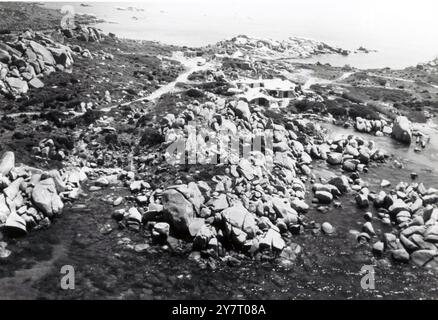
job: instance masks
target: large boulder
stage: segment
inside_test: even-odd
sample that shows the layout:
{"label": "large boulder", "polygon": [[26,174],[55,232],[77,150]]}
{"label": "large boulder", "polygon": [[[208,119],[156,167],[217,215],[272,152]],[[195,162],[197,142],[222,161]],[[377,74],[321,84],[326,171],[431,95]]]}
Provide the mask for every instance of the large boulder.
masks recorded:
{"label": "large boulder", "polygon": [[330,180],[329,183],[329,184],[333,185],[342,193],[346,193],[349,191],[350,187],[349,181],[347,177],[343,175],[341,176],[335,177]]}
{"label": "large boulder", "polygon": [[392,132],[392,136],[395,140],[408,144],[410,144],[412,139],[411,122],[404,116],[398,116],[394,122]]}
{"label": "large boulder", "polygon": [[267,232],[260,240],[259,243],[260,249],[264,249],[280,251],[286,246],[285,242],[278,231],[271,228]]}
{"label": "large boulder", "polygon": [[34,188],[32,192],[32,200],[35,206],[46,216],[51,217],[54,215],[60,214],[63,208],[63,203],[57,192],[55,183],[52,178],[48,178],[37,183]]}
{"label": "large boulder", "polygon": [[54,58],[50,52],[45,47],[38,43],[34,41],[30,41],[29,45],[35,53],[39,59],[41,59],[44,63],[52,66],[56,65],[56,62]]}
{"label": "large boulder", "polygon": [[190,183],[187,185],[180,185],[171,187],[163,192],[162,199],[164,215],[164,219],[170,224],[171,230],[176,236],[187,237],[191,236],[190,227],[191,224],[196,222],[196,214],[200,212],[200,208],[204,201],[204,197],[202,196],[201,192],[195,183]]}
{"label": "large boulder", "polygon": [[7,218],[10,214],[11,213],[8,205],[7,204],[5,195],[1,194],[0,195],[0,223],[5,223],[5,222]]}
{"label": "large boulder", "polygon": [[18,78],[10,77],[6,77],[5,82],[9,87],[13,94],[26,94],[29,89],[27,82]]}
{"label": "large boulder", "polygon": [[240,203],[236,203],[231,207],[226,209],[222,212],[222,216],[225,226],[225,232],[229,240],[234,243],[241,245],[243,245],[247,239],[251,239],[254,238],[257,232],[258,228],[255,220],[251,213]]}
{"label": "large boulder", "polygon": [[330,192],[326,191],[318,191],[315,193],[315,197],[319,200],[320,203],[327,204],[331,203],[332,199],[333,201],[333,196]]}
{"label": "large boulder", "polygon": [[415,264],[419,266],[436,270],[438,269],[438,251],[436,250],[419,250],[414,252],[411,256],[412,260]]}
{"label": "large boulder", "polygon": [[194,212],[199,214],[201,207],[203,204],[205,200],[198,186],[195,182],[191,182],[186,185],[179,185],[168,188],[173,188],[177,190],[184,195],[187,200],[192,203],[193,206],[195,210],[196,211]]}
{"label": "large boulder", "polygon": [[11,56],[7,51],[0,49],[0,62],[4,63],[9,64],[10,60],[11,60]]}
{"label": "large boulder", "polygon": [[162,196],[163,209],[165,214],[164,219],[170,223],[172,231],[180,235],[187,236],[189,233],[189,226],[195,217],[194,209],[192,204],[185,198],[183,194],[178,191],[174,189],[169,189],[164,192]]}
{"label": "large boulder", "polygon": [[239,101],[238,102],[235,111],[236,111],[236,115],[245,120],[248,121],[250,120],[251,114],[248,103],[242,100],[241,100]]}
{"label": "large boulder", "polygon": [[332,165],[338,165],[342,163],[343,155],[341,153],[335,152],[329,152],[327,156],[327,162]]}
{"label": "large boulder", "polygon": [[9,174],[9,173],[15,165],[15,156],[13,152],[6,152],[3,156],[0,162],[0,174],[5,176]]}
{"label": "large boulder", "polygon": [[64,47],[62,48],[48,48],[48,49],[52,55],[57,64],[59,64],[67,68],[71,67],[73,63],[73,59],[71,55],[70,49],[68,47]]}
{"label": "large boulder", "polygon": [[298,220],[298,213],[291,207],[290,202],[286,199],[278,197],[273,197],[272,200],[272,204],[273,208],[277,214],[278,217],[285,219],[288,221],[293,221],[295,224]]}

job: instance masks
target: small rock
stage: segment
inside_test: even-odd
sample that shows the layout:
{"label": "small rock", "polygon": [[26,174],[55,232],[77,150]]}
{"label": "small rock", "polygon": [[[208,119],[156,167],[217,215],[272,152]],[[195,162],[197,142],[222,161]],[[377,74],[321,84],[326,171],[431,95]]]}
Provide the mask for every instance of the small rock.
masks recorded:
{"label": "small rock", "polygon": [[330,223],[326,222],[324,222],[321,227],[322,231],[326,234],[330,235],[330,234],[334,233],[334,229],[332,225]]}

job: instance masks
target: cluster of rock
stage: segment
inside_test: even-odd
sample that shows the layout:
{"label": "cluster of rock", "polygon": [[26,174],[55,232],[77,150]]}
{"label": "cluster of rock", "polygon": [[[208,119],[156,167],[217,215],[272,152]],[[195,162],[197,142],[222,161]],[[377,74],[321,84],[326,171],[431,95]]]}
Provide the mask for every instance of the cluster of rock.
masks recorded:
{"label": "cluster of rock", "polygon": [[[378,254],[382,254],[385,251],[389,252],[395,261],[407,262],[411,259],[416,265],[424,267],[438,269],[438,248],[436,245],[438,242],[438,190],[433,188],[426,188],[423,183],[412,182],[412,183],[401,182],[395,188],[388,192],[383,190],[376,194],[371,192],[365,188],[358,191],[365,196],[368,202],[372,203],[377,210],[377,215],[383,224],[394,227],[394,231],[383,235],[382,241],[378,241],[373,244],[373,251]],[[371,238],[377,236],[371,223],[372,215],[369,211],[365,216],[368,221],[364,224],[363,229],[364,233],[360,233],[360,240],[365,241],[371,241]],[[389,182],[383,181],[381,186],[390,186]],[[358,200],[358,205],[362,206],[363,202]]]}
{"label": "cluster of rock", "polygon": [[39,32],[27,31],[17,36],[13,35],[8,40],[0,42],[0,92],[7,95],[19,96],[26,93],[31,88],[42,88],[44,85],[40,78],[58,70],[63,71],[72,67],[74,61],[72,51],[69,47],[55,41],[50,37]]}
{"label": "cluster of rock", "polygon": [[74,38],[80,41],[90,42],[94,42],[103,40],[105,37],[104,33],[99,29],[91,26],[86,26],[78,25],[74,28],[66,28],[61,30],[61,31],[65,37],[70,39]]}
{"label": "cluster of rock", "polygon": [[430,61],[426,63],[418,64],[416,68],[420,70],[422,70],[429,73],[436,73],[438,69],[438,58],[435,59]]}
{"label": "cluster of rock", "polygon": [[61,161],[65,159],[67,153],[65,150],[56,148],[55,144],[53,140],[54,139],[52,139],[47,138],[40,141],[39,145],[32,148],[32,152],[35,156],[40,157],[44,159],[49,159]]}
{"label": "cluster of rock", "polygon": [[[305,201],[306,188],[305,182],[311,174],[312,157],[320,159],[322,150],[312,136],[305,133],[307,127],[315,129],[313,124],[294,119],[284,125],[276,124],[269,118],[265,116],[259,107],[252,107],[243,101],[232,101],[228,103],[211,95],[209,102],[191,104],[178,116],[167,114],[161,123],[160,129],[168,140],[162,145],[167,145],[179,139],[188,138],[188,133],[183,130],[177,130],[189,121],[197,120],[217,132],[226,129],[235,135],[240,134],[247,135],[253,139],[257,136],[257,130],[272,130],[273,137],[272,150],[267,149],[262,152],[254,149],[247,158],[233,159],[221,153],[226,161],[217,165],[224,170],[222,174],[218,174],[208,181],[201,181],[184,184],[179,181],[175,186],[167,186],[152,191],[146,186],[144,181],[135,181],[133,172],[128,184],[135,197],[138,206],[124,209],[116,209],[115,217],[138,230],[140,222],[152,228],[153,235],[162,238],[169,234],[192,241],[194,251],[212,250],[217,253],[222,252],[222,248],[233,246],[236,250],[252,254],[266,251],[281,253],[282,258],[294,256],[297,248],[288,235],[303,232],[304,228],[321,228],[321,226],[307,222],[304,214],[310,207]],[[195,142],[198,155],[218,152],[199,137]],[[116,199],[118,206],[124,199]],[[272,168],[268,165],[272,159]]]}
{"label": "cluster of rock", "polygon": [[370,120],[359,117],[357,117],[356,120],[355,125],[355,129],[360,132],[369,133],[371,133],[377,136],[390,135],[391,135],[392,131],[392,129],[388,122],[384,120]]}
{"label": "cluster of rock", "polygon": [[240,35],[228,40],[222,41],[216,44],[216,47],[221,51],[225,51],[229,54],[233,54],[237,51],[241,52],[245,55],[247,53],[254,57],[271,59],[276,58],[307,58],[315,55],[326,54],[337,54],[348,55],[349,51],[343,49],[330,46],[325,43],[309,39],[293,37],[281,41],[269,39],[254,38],[244,35]]}
{"label": "cluster of rock", "polygon": [[77,169],[63,170],[62,174],[56,170],[45,171],[31,167],[22,165],[18,166],[15,165],[15,156],[13,152],[6,152],[3,156],[0,162],[0,219],[2,230],[13,235],[22,235],[27,234],[28,230],[46,227],[50,224],[51,219],[60,215],[64,207],[64,201],[70,199],[76,199],[80,191],[80,183],[88,178],[83,170]]}
{"label": "cluster of rock", "polygon": [[[413,141],[413,137],[414,133],[412,129],[412,125],[408,118],[404,116],[398,116],[393,123],[391,127],[388,122],[384,120],[367,120],[357,116],[355,124],[355,129],[360,132],[368,133],[372,133],[377,136],[390,135],[394,139],[405,144],[409,144]],[[418,136],[417,143],[421,143],[425,145],[425,141],[421,133],[417,133]]]}
{"label": "cluster of rock", "polygon": [[320,152],[321,158],[326,160],[328,164],[336,166],[341,165],[343,170],[347,172],[366,172],[368,169],[367,165],[372,161],[383,161],[389,156],[382,150],[377,148],[373,140],[368,141],[364,139],[351,135],[345,138],[342,137],[334,140],[329,140],[326,144],[319,146],[324,151]]}

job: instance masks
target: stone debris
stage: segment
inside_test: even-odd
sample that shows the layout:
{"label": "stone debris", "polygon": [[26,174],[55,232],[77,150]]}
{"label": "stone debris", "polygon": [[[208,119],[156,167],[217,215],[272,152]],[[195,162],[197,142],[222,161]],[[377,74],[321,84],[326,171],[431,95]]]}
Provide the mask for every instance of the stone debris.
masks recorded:
{"label": "stone debris", "polygon": [[[26,95],[31,88],[38,89],[44,87],[44,77],[54,72],[59,71],[71,72],[75,55],[91,58],[93,57],[88,50],[84,50],[79,46],[69,46],[55,41],[49,36],[41,32],[36,32],[29,30],[17,35],[10,35],[8,39],[4,42],[0,42],[0,92],[9,97],[13,97],[17,98],[21,96]],[[89,33],[88,39],[95,39],[96,41],[102,39],[102,33],[95,28],[89,27],[77,30],[78,38],[85,37],[84,35]]]}
{"label": "stone debris", "polygon": [[45,171],[23,165],[16,166],[14,152],[7,152],[3,155],[0,165],[0,178],[1,182],[0,187],[0,220],[3,231],[8,233],[14,236],[26,234],[33,229],[41,228],[47,226],[47,219],[51,220],[61,215],[65,202],[74,200],[80,189],[80,183],[86,179],[86,173],[77,169],[69,169]]}

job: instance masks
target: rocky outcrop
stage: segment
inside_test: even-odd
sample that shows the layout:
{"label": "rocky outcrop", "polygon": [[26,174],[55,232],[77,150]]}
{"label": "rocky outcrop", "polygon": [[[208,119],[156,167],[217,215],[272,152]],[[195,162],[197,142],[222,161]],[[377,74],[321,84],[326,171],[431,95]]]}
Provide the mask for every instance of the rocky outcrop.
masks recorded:
{"label": "rocky outcrop", "polygon": [[[83,49],[78,46],[73,46],[74,51],[68,46],[55,41],[51,37],[40,32],[27,31],[19,35],[6,37],[4,42],[0,41],[0,92],[8,96],[17,97],[21,96],[27,93],[30,88],[42,88],[44,85],[42,78],[51,73],[57,71],[67,71],[71,69],[74,62],[73,55],[80,54],[83,56],[87,56]],[[91,38],[101,39],[100,32],[94,32]],[[91,57],[91,55],[88,50],[88,56]]]}
{"label": "rocky outcrop", "polygon": [[255,57],[262,58],[306,58],[316,55],[325,54],[335,54],[348,55],[349,51],[343,49],[330,46],[325,43],[313,40],[295,37],[290,37],[286,40],[280,41],[269,39],[254,38],[244,35],[239,35],[228,40],[222,41],[216,44],[217,49],[226,49],[229,51],[248,53]]}
{"label": "rocky outcrop", "polygon": [[[14,152],[7,152],[3,155],[0,165],[0,222],[2,223],[3,231],[9,233],[13,236],[25,234],[31,230],[45,227],[50,224],[50,220],[54,218],[62,212],[65,199],[74,200],[80,189],[80,183],[86,179],[86,175],[79,169],[65,169],[62,175],[56,170],[46,171],[22,165],[16,166]],[[81,173],[78,179],[73,178],[79,173]]]}

